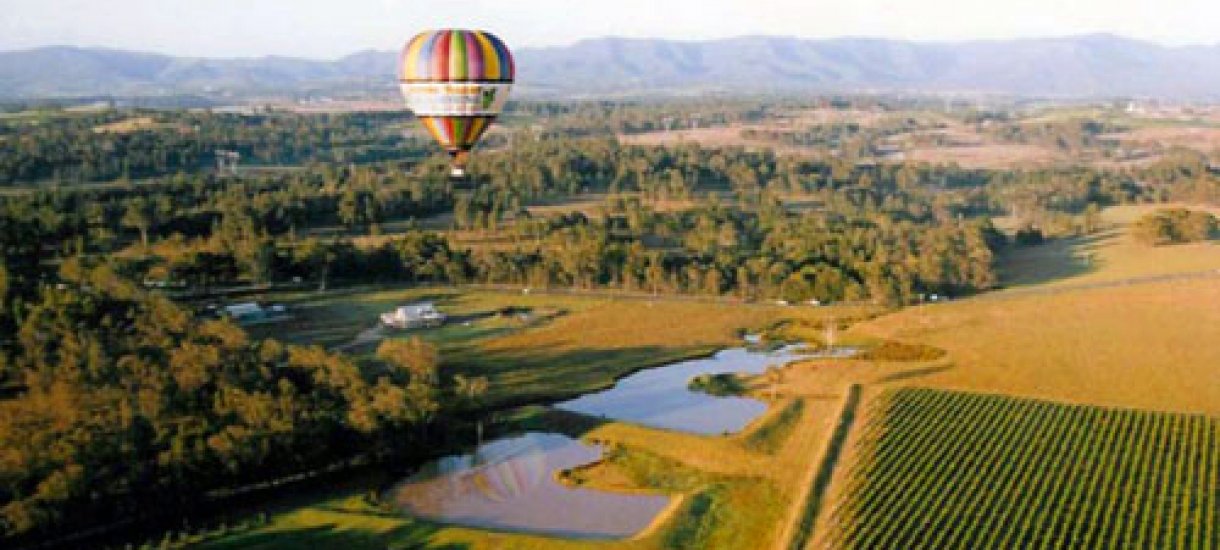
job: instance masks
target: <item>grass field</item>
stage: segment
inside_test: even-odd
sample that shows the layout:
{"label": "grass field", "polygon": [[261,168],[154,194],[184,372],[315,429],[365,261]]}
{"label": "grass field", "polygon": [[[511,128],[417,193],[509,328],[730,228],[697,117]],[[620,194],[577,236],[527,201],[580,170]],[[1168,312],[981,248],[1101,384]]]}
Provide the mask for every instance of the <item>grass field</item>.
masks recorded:
{"label": "grass field", "polygon": [[[127,134],[142,130],[158,128],[172,128],[177,125],[170,123],[160,123],[156,121],[150,116],[137,116],[110,123],[97,126],[92,130],[96,133],[104,133]],[[191,130],[186,127],[179,127],[180,131],[187,132]]]}
{"label": "grass field", "polygon": [[[1168,207],[1181,207],[1220,213],[1220,209],[1190,205],[1125,205],[1104,209],[1102,219],[1104,228],[1100,233],[1083,237],[1053,241],[1043,245],[1017,248],[1003,255],[1000,267],[1002,284],[1011,288],[1036,286],[1041,288],[1111,282],[1125,279],[1220,269],[1220,242],[1215,241],[1156,247],[1138,243],[1129,235],[1128,226],[1143,215]],[[996,219],[997,227],[1012,229],[1011,219]]]}
{"label": "grass field", "polygon": [[814,548],[1220,548],[1220,421],[1204,416],[1068,405],[998,396],[915,389],[890,390],[874,400],[856,443],[858,456],[846,476],[847,488]]}
{"label": "grass field", "polygon": [[[911,308],[855,326],[854,334],[925,344],[945,350],[952,365],[919,378],[918,384],[961,390],[1001,393],[1079,403],[1220,415],[1220,347],[1214,345],[1220,320],[1220,276],[1151,282],[1141,278],[1211,271],[1220,268],[1220,246],[1214,243],[1153,247],[1133,243],[1126,235],[1126,224],[1157,207],[1137,206],[1106,209],[1104,216],[1111,229],[1096,238],[1027,248],[1005,258],[1001,266],[1010,289],[968,300]],[[1079,255],[1087,253],[1094,257],[1087,267],[1077,265]]]}
{"label": "grass field", "polygon": [[914,147],[904,153],[903,160],[914,162],[925,162],[935,164],[946,164],[953,163],[968,169],[979,168],[1002,169],[1007,168],[1060,165],[1069,163],[1069,156],[1045,146],[1037,145],[993,143],[983,143],[976,145],[929,147]]}
{"label": "grass field", "polygon": [[[829,317],[844,319],[869,315],[870,307],[809,308],[667,300],[651,300],[493,292],[462,292],[451,290],[399,290],[327,295],[315,298],[305,294],[289,302],[295,316],[292,321],[250,327],[255,336],[279,338],[294,343],[339,347],[361,359],[367,359],[381,337],[400,338],[419,336],[438,345],[444,361],[443,374],[487,375],[492,386],[485,402],[490,406],[556,399],[607,387],[617,378],[638,369],[703,354],[739,343],[743,331],[760,330],[783,318],[813,320]],[[401,304],[423,299],[432,300],[454,320],[439,329],[386,333],[376,330],[377,315]],[[495,314],[508,307],[530,311],[528,319]]]}
{"label": "grass field", "polygon": [[945,349],[953,366],[919,379],[920,384],[963,390],[1005,393],[1071,402],[1220,415],[1220,346],[1215,345],[1220,318],[1220,278],[1021,296],[1008,299],[971,300],[905,311],[864,324],[859,330],[873,335],[923,343]]}
{"label": "grass field", "polygon": [[[781,144],[760,138],[748,139],[742,135],[747,130],[780,132],[806,129],[812,126],[837,123],[853,123],[868,128],[890,121],[914,119],[935,127],[890,135],[885,141],[900,148],[902,153],[883,156],[877,160],[955,164],[964,168],[993,169],[1021,169],[1035,167],[1086,165],[1108,169],[1150,164],[1163,158],[1162,148],[1185,147],[1207,153],[1220,148],[1220,117],[1212,107],[1187,112],[1172,108],[1155,108],[1140,114],[1113,109],[1057,107],[1018,118],[1016,122],[1026,125],[1080,122],[1087,120],[1104,122],[1126,128],[1103,136],[1108,140],[1121,142],[1125,147],[1146,150],[1146,156],[1124,160],[1108,158],[1099,147],[1079,151],[1067,151],[1046,143],[1015,143],[999,139],[974,124],[930,110],[879,112],[861,110],[805,109],[794,111],[784,118],[776,118],[756,123],[736,123],[722,126],[618,135],[620,143],[653,146],[671,146],[683,143],[696,143],[703,147],[718,148],[737,146],[753,150],[773,150],[780,154],[807,154],[815,148]],[[934,133],[950,138],[948,143],[928,144],[926,138]]]}

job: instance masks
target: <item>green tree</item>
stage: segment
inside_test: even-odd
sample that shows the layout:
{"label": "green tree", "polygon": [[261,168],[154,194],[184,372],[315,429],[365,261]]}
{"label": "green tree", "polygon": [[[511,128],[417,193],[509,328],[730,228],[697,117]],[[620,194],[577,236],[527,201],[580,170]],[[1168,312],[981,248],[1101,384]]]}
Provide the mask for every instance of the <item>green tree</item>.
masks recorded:
{"label": "green tree", "polygon": [[153,206],[144,197],[136,197],[128,202],[121,223],[126,227],[138,230],[143,248],[147,249],[149,242],[148,235],[149,231],[155,222],[154,218],[155,212]]}
{"label": "green tree", "polygon": [[305,265],[315,277],[318,283],[318,291],[322,292],[326,290],[331,269],[338,257],[337,249],[333,244],[324,242],[316,238],[310,238],[301,242],[295,250],[295,254],[298,263]]}
{"label": "green tree", "polygon": [[409,339],[386,339],[378,347],[375,353],[376,357],[398,372],[407,374],[412,382],[418,382],[432,386],[437,384],[441,364],[439,353],[435,346],[417,336]]}
{"label": "green tree", "polygon": [[1095,202],[1090,202],[1086,207],[1082,217],[1082,229],[1085,234],[1093,234],[1100,230],[1102,221],[1101,214],[1101,207]]}
{"label": "green tree", "polygon": [[[454,392],[458,396],[472,408],[477,408],[482,398],[487,392],[489,388],[489,383],[487,378],[481,376],[472,378],[459,374],[454,376]],[[483,437],[483,419],[481,415],[476,418],[476,446],[481,446]]]}

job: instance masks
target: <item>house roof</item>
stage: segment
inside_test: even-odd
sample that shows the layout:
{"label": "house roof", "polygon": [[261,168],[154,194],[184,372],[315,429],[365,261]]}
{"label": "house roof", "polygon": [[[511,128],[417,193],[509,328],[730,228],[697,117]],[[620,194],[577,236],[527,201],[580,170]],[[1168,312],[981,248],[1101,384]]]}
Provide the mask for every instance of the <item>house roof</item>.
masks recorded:
{"label": "house roof", "polygon": [[439,313],[436,309],[434,304],[430,302],[425,302],[423,303],[419,303],[400,306],[396,311],[399,315],[408,316],[434,315]]}

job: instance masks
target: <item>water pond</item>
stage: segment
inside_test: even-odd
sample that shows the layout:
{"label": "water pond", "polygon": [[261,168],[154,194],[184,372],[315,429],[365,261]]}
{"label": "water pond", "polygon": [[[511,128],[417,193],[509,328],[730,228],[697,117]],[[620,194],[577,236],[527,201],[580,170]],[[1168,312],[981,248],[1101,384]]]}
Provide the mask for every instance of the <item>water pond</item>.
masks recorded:
{"label": "water pond", "polygon": [[418,472],[392,488],[384,497],[398,509],[424,518],[478,527],[549,534],[577,538],[619,538],[632,536],[645,528],[670,503],[671,497],[663,495],[626,494],[571,487],[556,481],[556,472],[597,461],[601,456],[601,448],[559,434],[532,432],[498,439],[478,447],[473,453],[446,457],[427,464]]}
{"label": "water pond", "polygon": [[[426,464],[420,471],[391,488],[384,497],[397,509],[423,518],[483,528],[523,531],[568,537],[597,539],[630,537],[644,529],[672,502],[669,496],[607,492],[564,485],[555,478],[559,471],[593,463],[601,458],[602,448],[560,434],[532,432],[521,435],[500,438],[481,445],[472,453],[445,457]],[[847,357],[856,350],[841,347],[817,353],[804,353],[795,345],[773,350],[750,347],[727,349],[708,357],[646,369],[619,380],[615,387],[556,404],[559,409],[668,429],[704,434],[738,432],[767,409],[764,402],[746,397],[719,397],[687,389],[691,379],[702,374],[736,373],[755,374],[796,359],[815,357]]]}
{"label": "water pond", "polygon": [[766,403],[753,398],[732,396],[714,396],[688,389],[689,381],[698,375],[728,373],[759,374],[771,365],[781,366],[787,362],[803,358],[822,357],[847,357],[856,351],[850,348],[839,348],[813,353],[802,353],[800,346],[788,346],[775,350],[746,347],[726,349],[706,358],[685,361],[643,370],[619,380],[614,387],[555,404],[560,409],[595,416],[631,422],[654,427],[703,434],[737,433],[766,410]]}

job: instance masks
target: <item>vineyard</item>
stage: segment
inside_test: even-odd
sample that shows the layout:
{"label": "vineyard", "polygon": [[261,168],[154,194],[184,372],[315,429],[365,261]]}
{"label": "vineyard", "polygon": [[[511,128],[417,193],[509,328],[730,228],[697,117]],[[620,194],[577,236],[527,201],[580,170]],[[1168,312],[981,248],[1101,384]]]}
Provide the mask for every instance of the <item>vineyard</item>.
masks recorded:
{"label": "vineyard", "polygon": [[1141,548],[1220,549],[1220,420],[1206,416],[1080,406],[1006,397],[924,389],[900,389],[884,393],[871,403],[854,450],[857,458],[846,473],[840,495],[815,546],[821,548]]}

